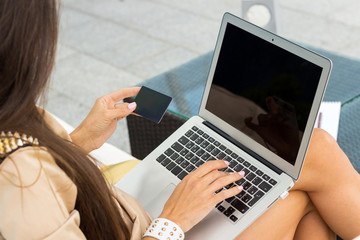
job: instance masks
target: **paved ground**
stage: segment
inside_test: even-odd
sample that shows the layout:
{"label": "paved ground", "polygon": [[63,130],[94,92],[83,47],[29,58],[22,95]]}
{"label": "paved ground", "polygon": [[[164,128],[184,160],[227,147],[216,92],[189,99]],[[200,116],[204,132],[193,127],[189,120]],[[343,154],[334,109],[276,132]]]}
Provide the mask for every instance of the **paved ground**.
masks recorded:
{"label": "paved ground", "polygon": [[[60,35],[57,61],[49,94],[46,108],[74,126],[78,125],[87,114],[96,98],[119,88],[132,86],[186,62],[213,49],[223,13],[227,11],[241,17],[241,0],[62,0]],[[356,0],[291,0],[275,0],[278,5],[279,34],[284,37],[353,58],[360,58],[360,16],[358,12],[360,8],[360,2]],[[123,120],[109,142],[122,149],[129,152],[126,124]]]}

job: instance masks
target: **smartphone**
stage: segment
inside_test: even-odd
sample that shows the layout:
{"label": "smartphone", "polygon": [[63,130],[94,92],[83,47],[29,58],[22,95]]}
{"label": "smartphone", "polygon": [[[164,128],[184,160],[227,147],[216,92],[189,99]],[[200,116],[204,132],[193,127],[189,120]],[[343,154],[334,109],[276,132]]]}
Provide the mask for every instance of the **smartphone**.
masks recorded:
{"label": "smartphone", "polygon": [[142,86],[134,101],[136,102],[137,106],[134,112],[135,113],[143,117],[156,123],[159,123],[164,115],[168,107],[172,100],[172,97],[166,95],[144,86]]}

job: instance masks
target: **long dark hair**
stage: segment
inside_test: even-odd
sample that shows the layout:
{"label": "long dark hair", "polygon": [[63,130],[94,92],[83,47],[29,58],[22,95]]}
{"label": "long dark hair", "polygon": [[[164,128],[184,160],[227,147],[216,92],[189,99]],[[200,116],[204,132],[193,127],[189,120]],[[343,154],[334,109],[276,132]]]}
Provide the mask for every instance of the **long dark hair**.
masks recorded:
{"label": "long dark hair", "polygon": [[80,228],[88,239],[130,239],[130,233],[121,217],[113,198],[113,194],[110,190],[100,171],[85,153],[72,143],[65,140],[56,135],[44,121],[43,113],[37,109],[36,103],[47,86],[54,63],[58,33],[58,3],[54,0],[0,0],[0,7],[0,130],[7,131],[16,131],[28,134],[38,138],[41,146],[46,147],[53,157],[58,165],[72,180],[77,187],[77,196],[75,208],[79,211],[81,218]]}

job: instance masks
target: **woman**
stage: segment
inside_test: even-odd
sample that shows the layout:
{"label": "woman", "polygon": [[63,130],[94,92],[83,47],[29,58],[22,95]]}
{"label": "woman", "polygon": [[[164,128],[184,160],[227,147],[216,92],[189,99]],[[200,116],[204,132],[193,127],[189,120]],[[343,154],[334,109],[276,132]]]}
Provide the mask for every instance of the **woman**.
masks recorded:
{"label": "woman", "polygon": [[[137,95],[139,88],[122,89],[98,99],[85,120],[69,135],[43,110],[36,107],[36,103],[46,88],[53,65],[56,47],[58,20],[56,0],[2,0],[0,4],[0,131],[4,131],[0,137],[0,239],[154,239],[150,230],[142,237],[147,227],[153,228],[157,221],[165,221],[177,230],[175,239],[184,237],[181,231],[186,232],[208,214],[218,202],[237,194],[241,191],[242,187],[234,187],[216,194],[216,190],[240,179],[244,173],[230,174],[217,170],[226,167],[228,163],[221,160],[208,162],[183,179],[165,205],[159,220],[155,220],[150,226],[152,219],[135,200],[124,193],[108,186],[96,165],[94,160],[89,157],[88,153],[102,145],[116,129],[117,121],[132,113],[136,104],[119,103],[123,98]],[[360,178],[334,140],[322,131],[315,131],[305,166],[299,181],[288,198],[278,203],[240,235],[239,239],[257,239],[267,235],[271,239],[307,238],[310,225],[314,228],[311,233],[319,239],[331,238],[334,231],[346,239],[354,237],[360,233],[357,223],[360,222]],[[334,159],[330,164],[325,164],[327,159]]]}

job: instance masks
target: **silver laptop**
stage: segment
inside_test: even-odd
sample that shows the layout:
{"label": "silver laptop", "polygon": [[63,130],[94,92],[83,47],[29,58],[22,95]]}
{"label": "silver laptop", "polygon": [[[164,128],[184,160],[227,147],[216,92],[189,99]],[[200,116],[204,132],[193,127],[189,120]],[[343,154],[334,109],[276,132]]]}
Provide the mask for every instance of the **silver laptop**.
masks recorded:
{"label": "silver laptop", "polygon": [[[313,129],[316,116],[324,93],[331,68],[331,61],[308,50],[230,14],[225,12],[222,22],[198,116],[192,117],[151,153],[116,185],[118,187],[136,198],[153,217],[157,217],[161,212],[164,204],[178,183],[189,173],[208,160],[223,159],[230,162],[230,166],[222,171],[237,172],[241,170],[246,172],[245,177],[233,184],[244,186],[244,190],[239,194],[218,204],[207,217],[185,235],[187,239],[233,239],[239,234],[280,198],[285,198],[299,176]],[[234,185],[230,184],[225,189]]]}

